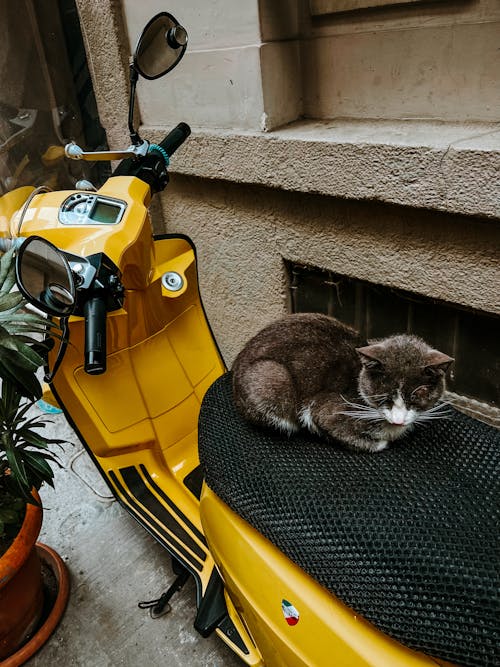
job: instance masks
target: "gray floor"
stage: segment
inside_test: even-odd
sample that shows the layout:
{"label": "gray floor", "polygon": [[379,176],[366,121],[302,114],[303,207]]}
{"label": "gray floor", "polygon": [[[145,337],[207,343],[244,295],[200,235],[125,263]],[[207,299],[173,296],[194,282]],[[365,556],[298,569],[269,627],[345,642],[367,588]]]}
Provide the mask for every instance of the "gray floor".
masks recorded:
{"label": "gray floor", "polygon": [[73,462],[74,473],[68,465],[82,446],[61,415],[49,416],[55,422],[44,430],[75,444],[65,446],[61,459],[64,467],[56,472],[55,491],[48,487],[41,490],[44,507],[44,519],[40,540],[56,549],[66,562],[71,574],[71,591],[69,605],[59,627],[44,648],[27,663],[30,667],[61,666],[109,667],[113,666],[184,667],[240,667],[244,664],[215,636],[203,640],[193,628],[195,609],[195,590],[192,580],[172,600],[172,613],[155,620],[151,619],[148,611],[138,609],[137,602],[157,598],[174,579],[168,554],[114,501],[101,498],[110,494],[85,452]]}

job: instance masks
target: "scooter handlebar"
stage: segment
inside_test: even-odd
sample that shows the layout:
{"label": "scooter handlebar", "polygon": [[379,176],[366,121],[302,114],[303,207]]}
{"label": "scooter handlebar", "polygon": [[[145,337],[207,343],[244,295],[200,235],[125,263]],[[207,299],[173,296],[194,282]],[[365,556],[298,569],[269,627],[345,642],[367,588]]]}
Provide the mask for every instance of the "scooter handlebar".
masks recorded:
{"label": "scooter handlebar", "polygon": [[188,137],[191,132],[190,126],[183,122],[181,122],[160,142],[159,146],[164,149],[170,157],[182,144]]}
{"label": "scooter handlebar", "polygon": [[86,373],[93,375],[101,374],[105,372],[106,368],[106,315],[107,311],[105,298],[100,295],[96,295],[85,302],[83,310],[85,319],[85,359],[84,368]]}

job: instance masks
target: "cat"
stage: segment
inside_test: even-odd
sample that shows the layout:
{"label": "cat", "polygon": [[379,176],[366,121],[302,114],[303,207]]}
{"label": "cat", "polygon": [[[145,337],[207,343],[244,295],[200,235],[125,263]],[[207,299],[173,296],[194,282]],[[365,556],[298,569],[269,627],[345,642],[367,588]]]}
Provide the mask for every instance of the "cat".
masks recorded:
{"label": "cat", "polygon": [[256,424],[271,427],[290,435],[303,427],[312,433],[341,442],[350,449],[379,453],[391,442],[400,437],[414,425],[442,416],[443,404],[439,403],[445,389],[445,373],[454,359],[431,347],[416,335],[401,334],[366,343],[356,331],[330,316],[314,313],[289,315],[267,326],[248,342],[238,355],[233,365],[233,394],[236,407],[245,419]]}

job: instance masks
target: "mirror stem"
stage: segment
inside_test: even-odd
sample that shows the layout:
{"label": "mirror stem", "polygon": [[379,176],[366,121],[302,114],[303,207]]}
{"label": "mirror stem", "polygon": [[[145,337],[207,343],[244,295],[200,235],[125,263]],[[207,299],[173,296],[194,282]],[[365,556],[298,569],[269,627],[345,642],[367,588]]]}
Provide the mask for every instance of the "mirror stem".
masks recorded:
{"label": "mirror stem", "polygon": [[134,128],[134,116],[135,96],[136,86],[138,78],[138,73],[135,67],[133,61],[130,64],[130,91],[129,108],[128,125],[130,137],[133,145],[139,145],[142,141],[136,130]]}

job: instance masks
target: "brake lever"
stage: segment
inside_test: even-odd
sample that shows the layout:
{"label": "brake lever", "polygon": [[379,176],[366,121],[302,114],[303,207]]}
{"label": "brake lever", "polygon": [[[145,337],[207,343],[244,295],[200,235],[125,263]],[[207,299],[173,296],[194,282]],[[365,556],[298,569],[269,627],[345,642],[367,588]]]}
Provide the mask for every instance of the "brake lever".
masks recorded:
{"label": "brake lever", "polygon": [[74,142],[67,144],[64,149],[66,157],[76,160],[95,161],[107,161],[120,160],[132,157],[143,157],[148,153],[149,145],[149,141],[143,140],[140,144],[136,145],[133,144],[126,149],[121,151],[85,151]]}

